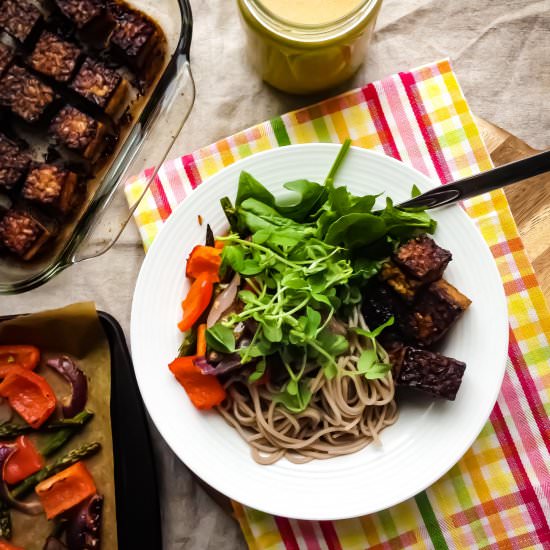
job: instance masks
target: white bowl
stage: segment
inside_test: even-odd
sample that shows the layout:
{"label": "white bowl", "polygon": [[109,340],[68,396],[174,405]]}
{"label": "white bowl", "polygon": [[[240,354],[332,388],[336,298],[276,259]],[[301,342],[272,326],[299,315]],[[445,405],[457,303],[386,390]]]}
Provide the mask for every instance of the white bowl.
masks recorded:
{"label": "white bowl", "polygon": [[[185,261],[193,246],[204,241],[206,223],[219,235],[228,229],[219,199],[224,196],[235,198],[240,171],[247,170],[275,194],[281,194],[283,182],[306,178],[322,183],[340,147],[333,144],[310,144],[285,147],[253,155],[224,169],[197,188],[171,215],[147,255],[138,278],[132,306],[131,339],[134,365],[141,393],[150,414],[159,431],[178,457],[205,482],[234,500],[263,511],[292,518],[323,520],[349,518],[382,510],[412,497],[436,481],[454,465],[471,445],[487,420],[496,400],[504,374],[508,335],[507,308],[501,280],[489,249],[472,222],[459,206],[432,211],[439,224],[435,237],[440,245],[452,251],[453,259],[444,276],[472,300],[472,305],[446,338],[443,347],[443,353],[466,362],[467,366],[461,388],[455,402],[439,401],[421,396],[401,402],[399,420],[382,433],[382,446],[371,445],[352,455],[296,465],[284,460],[270,466],[260,466],[252,460],[247,443],[215,412],[204,413],[195,409],[167,367],[176,355],[182,337],[177,327],[181,314],[181,302],[189,286],[185,276]],[[356,195],[384,192],[398,202],[408,199],[414,183],[424,192],[435,185],[423,174],[389,157],[359,148],[352,148],[337,177],[336,185],[345,185]],[[198,220],[199,213],[206,222],[200,227]]]}

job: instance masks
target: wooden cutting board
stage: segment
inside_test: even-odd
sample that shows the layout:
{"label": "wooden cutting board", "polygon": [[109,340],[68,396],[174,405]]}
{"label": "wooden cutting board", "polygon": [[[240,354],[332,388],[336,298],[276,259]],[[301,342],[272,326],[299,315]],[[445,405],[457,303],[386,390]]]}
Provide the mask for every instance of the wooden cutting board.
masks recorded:
{"label": "wooden cutting board", "polygon": [[[533,265],[539,281],[548,303],[550,303],[550,172],[517,184],[504,189],[528,255]],[[476,117],[477,123],[494,164],[498,166],[532,155],[538,152],[516,137],[497,126],[483,119]],[[232,514],[232,508],[229,499],[196,477],[199,483],[212,498],[228,513]]]}
{"label": "wooden cutting board", "polygon": [[[506,188],[505,192],[529,258],[532,263],[544,294],[550,305],[550,172],[537,177],[529,179]],[[480,118],[475,118],[493,161],[497,166],[532,155],[538,152],[513,135],[491,123]]]}

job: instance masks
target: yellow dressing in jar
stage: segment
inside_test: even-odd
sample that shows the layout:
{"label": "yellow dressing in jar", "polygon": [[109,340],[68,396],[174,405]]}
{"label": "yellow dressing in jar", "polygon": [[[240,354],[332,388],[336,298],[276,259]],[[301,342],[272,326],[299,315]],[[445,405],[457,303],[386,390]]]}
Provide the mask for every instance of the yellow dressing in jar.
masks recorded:
{"label": "yellow dressing in jar", "polygon": [[289,22],[301,25],[315,25],[331,23],[349,14],[361,4],[363,0],[262,0],[261,3],[276,16]]}
{"label": "yellow dressing in jar", "polygon": [[312,93],[338,85],[352,76],[364,60],[382,0],[237,0],[247,35],[247,46],[249,58],[264,80],[280,90],[300,94]]}

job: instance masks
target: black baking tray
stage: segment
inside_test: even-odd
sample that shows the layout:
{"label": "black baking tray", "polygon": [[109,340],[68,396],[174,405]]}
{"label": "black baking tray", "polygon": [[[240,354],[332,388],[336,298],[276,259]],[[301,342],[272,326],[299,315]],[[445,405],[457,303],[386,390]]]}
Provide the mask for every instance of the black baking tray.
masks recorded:
{"label": "black baking tray", "polygon": [[[98,310],[98,315],[109,343],[111,358],[111,403],[110,407],[113,442],[118,545],[119,550],[158,550],[162,549],[161,519],[157,480],[152,446],[144,407],[135,376],[131,358],[121,326],[115,318],[107,313]],[[14,318],[14,316],[2,316],[0,321]]]}

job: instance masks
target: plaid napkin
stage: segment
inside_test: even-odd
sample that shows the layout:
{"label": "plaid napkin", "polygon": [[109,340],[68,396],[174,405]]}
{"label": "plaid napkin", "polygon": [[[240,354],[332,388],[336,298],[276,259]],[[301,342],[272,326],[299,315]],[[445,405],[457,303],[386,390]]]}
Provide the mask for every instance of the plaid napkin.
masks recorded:
{"label": "plaid napkin", "polygon": [[[350,520],[314,522],[275,517],[234,503],[235,512],[251,550],[332,550],[424,548],[541,548],[550,548],[550,421],[550,316],[502,190],[466,202],[464,206],[481,231],[491,249],[503,280],[509,307],[510,339],[509,356],[502,390],[487,424],[469,451],[442,479],[415,497],[386,511]],[[277,117],[166,164],[134,216],[147,249],[174,207],[205,179],[236,160],[256,152],[293,143],[341,141],[350,136],[354,144],[386,153],[444,183],[492,168],[492,164],[450,64],[446,60],[395,75],[305,109]],[[126,190],[130,205],[141,195],[144,187],[143,175],[128,183]]]}

